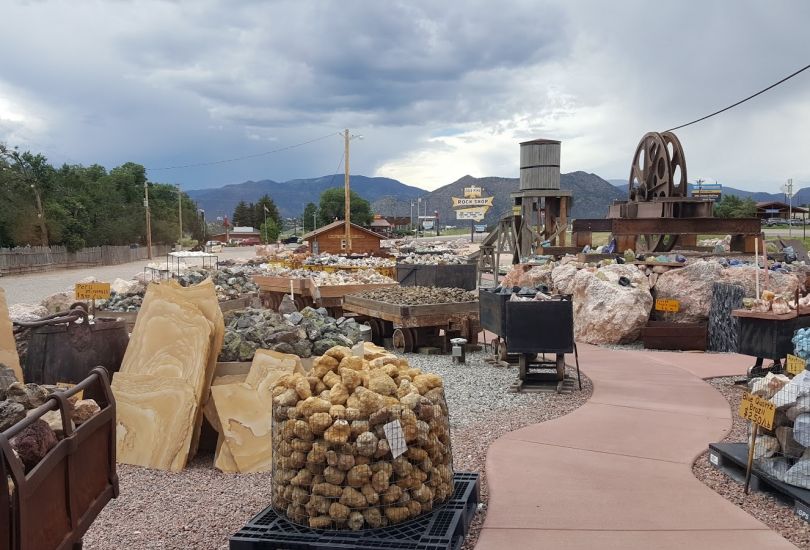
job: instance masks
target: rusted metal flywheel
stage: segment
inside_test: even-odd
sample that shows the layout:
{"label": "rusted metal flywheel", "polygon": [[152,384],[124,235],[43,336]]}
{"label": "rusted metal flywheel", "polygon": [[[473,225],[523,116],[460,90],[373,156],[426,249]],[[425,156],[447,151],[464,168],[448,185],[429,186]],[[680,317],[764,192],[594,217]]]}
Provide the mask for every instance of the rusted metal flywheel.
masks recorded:
{"label": "rusted metal flywheel", "polygon": [[[667,202],[667,198],[688,197],[688,184],[684,151],[676,135],[671,132],[649,132],[642,137],[634,155],[628,184],[629,202],[640,202],[662,201],[662,217],[673,217],[677,201]],[[646,250],[654,252],[666,252],[672,250],[677,241],[678,235],[664,234],[642,235]]]}

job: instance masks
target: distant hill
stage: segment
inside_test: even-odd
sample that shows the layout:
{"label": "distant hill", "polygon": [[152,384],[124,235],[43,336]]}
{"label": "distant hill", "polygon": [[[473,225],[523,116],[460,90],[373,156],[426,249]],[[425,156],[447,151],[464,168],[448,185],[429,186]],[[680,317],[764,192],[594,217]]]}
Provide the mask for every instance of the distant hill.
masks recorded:
{"label": "distant hill", "polygon": [[[478,178],[467,175],[452,183],[436,189],[422,199],[427,201],[427,211],[429,215],[438,209],[442,224],[454,225],[456,221],[452,205],[451,197],[463,197],[463,188],[473,185],[480,185],[484,190],[486,196],[494,196],[493,205],[483,222],[492,224],[511,211],[512,201],[510,194],[519,190],[519,178],[486,177]],[[561,175],[561,188],[573,192],[572,218],[604,218],[612,201],[625,196],[609,183],[598,176],[579,171]],[[410,216],[410,201],[389,200],[375,202],[375,212],[387,215]]]}
{"label": "distant hill", "polygon": [[[722,194],[736,196],[742,198],[750,198],[757,202],[777,201],[782,202],[786,201],[785,194],[779,193],[755,192],[733,188],[734,187],[722,186]],[[810,188],[802,188],[795,193],[792,202],[795,205],[799,205],[810,204]],[[626,195],[627,191],[628,185],[626,180],[622,180],[610,179],[609,182]],[[690,184],[690,191],[696,188],[695,184]]]}
{"label": "distant hill", "polygon": [[[267,193],[276,204],[282,217],[299,216],[308,202],[318,203],[320,195],[323,191],[331,187],[343,187],[344,177],[341,173],[312,179],[297,179],[284,182],[278,182],[271,180],[249,181],[238,184],[232,184],[217,188],[194,190],[188,191],[188,195],[197,202],[199,208],[205,210],[207,218],[211,220],[218,216],[226,215],[230,217],[239,201],[254,202]],[[409,201],[428,192],[389,178],[351,175],[351,189],[372,203],[383,199]]]}

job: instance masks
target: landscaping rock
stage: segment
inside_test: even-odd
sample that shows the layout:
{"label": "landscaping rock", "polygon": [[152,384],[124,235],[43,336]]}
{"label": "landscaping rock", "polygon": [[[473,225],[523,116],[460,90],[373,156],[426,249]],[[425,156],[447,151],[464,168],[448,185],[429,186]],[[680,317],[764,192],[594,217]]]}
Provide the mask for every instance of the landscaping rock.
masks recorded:
{"label": "landscaping rock", "polygon": [[639,338],[642,327],[647,323],[654,300],[645,281],[637,286],[623,286],[610,281],[611,276],[618,278],[618,274],[613,270],[607,272],[599,271],[600,277],[590,271],[582,270],[575,275],[573,283],[573,300],[575,335],[577,340],[593,344],[616,344],[633,342]]}
{"label": "landscaping rock", "polygon": [[38,419],[9,441],[12,449],[14,449],[25,466],[25,471],[28,472],[34,468],[58,442],[57,436],[48,424],[41,419]]}
{"label": "landscaping rock", "polygon": [[19,403],[12,401],[0,401],[0,432],[7,430],[16,423],[25,418],[25,407]]}
{"label": "landscaping rock", "polygon": [[71,417],[76,426],[78,426],[84,423],[101,410],[100,407],[95,400],[91,399],[78,400],[74,405]]}
{"label": "landscaping rock", "polygon": [[666,312],[656,312],[657,320],[690,323],[705,322],[708,318],[711,305],[713,283],[721,279],[724,270],[719,263],[712,261],[697,261],[682,268],[674,269],[658,275],[655,287],[655,298],[676,299],[680,305],[678,313]]}

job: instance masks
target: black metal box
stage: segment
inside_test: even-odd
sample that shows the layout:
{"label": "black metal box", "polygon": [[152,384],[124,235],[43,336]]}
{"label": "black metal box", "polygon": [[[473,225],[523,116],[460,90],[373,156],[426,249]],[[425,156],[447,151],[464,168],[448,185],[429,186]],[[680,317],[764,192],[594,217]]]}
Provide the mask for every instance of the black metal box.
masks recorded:
{"label": "black metal box", "polygon": [[508,353],[553,353],[558,354],[573,353],[574,341],[573,310],[571,299],[562,300],[536,301],[509,301],[505,303],[506,321],[506,329],[505,334]]}
{"label": "black metal box", "polygon": [[403,286],[426,286],[456,288],[461,288],[467,290],[475,290],[477,281],[477,264],[440,265],[396,264],[397,281]]}

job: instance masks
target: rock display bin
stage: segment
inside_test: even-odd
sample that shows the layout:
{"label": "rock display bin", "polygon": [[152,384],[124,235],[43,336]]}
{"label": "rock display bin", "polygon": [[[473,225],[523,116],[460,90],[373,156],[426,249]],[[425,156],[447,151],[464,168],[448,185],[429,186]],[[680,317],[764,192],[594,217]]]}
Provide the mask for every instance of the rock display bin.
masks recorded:
{"label": "rock display bin", "polygon": [[[0,434],[0,480],[4,480],[0,492],[0,550],[39,550],[80,548],[82,537],[109,500],[118,496],[118,478],[116,472],[115,422],[116,410],[106,371],[97,367],[88,377],[70,390],[51,394],[44,403],[28,411],[28,415]],[[95,387],[100,397],[99,402],[75,401],[78,393]],[[35,464],[27,460],[38,450],[46,450]],[[51,426],[58,428],[61,432],[56,442]]]}
{"label": "rock display bin", "polygon": [[354,348],[334,347],[315,360],[309,375],[294,374],[281,377],[273,391],[273,454],[272,503],[275,510],[292,522],[317,529],[355,531],[393,525],[421,516],[447,500],[453,493],[453,473],[448,412],[441,378],[409,366],[406,360],[390,354],[383,349],[367,343]]}

